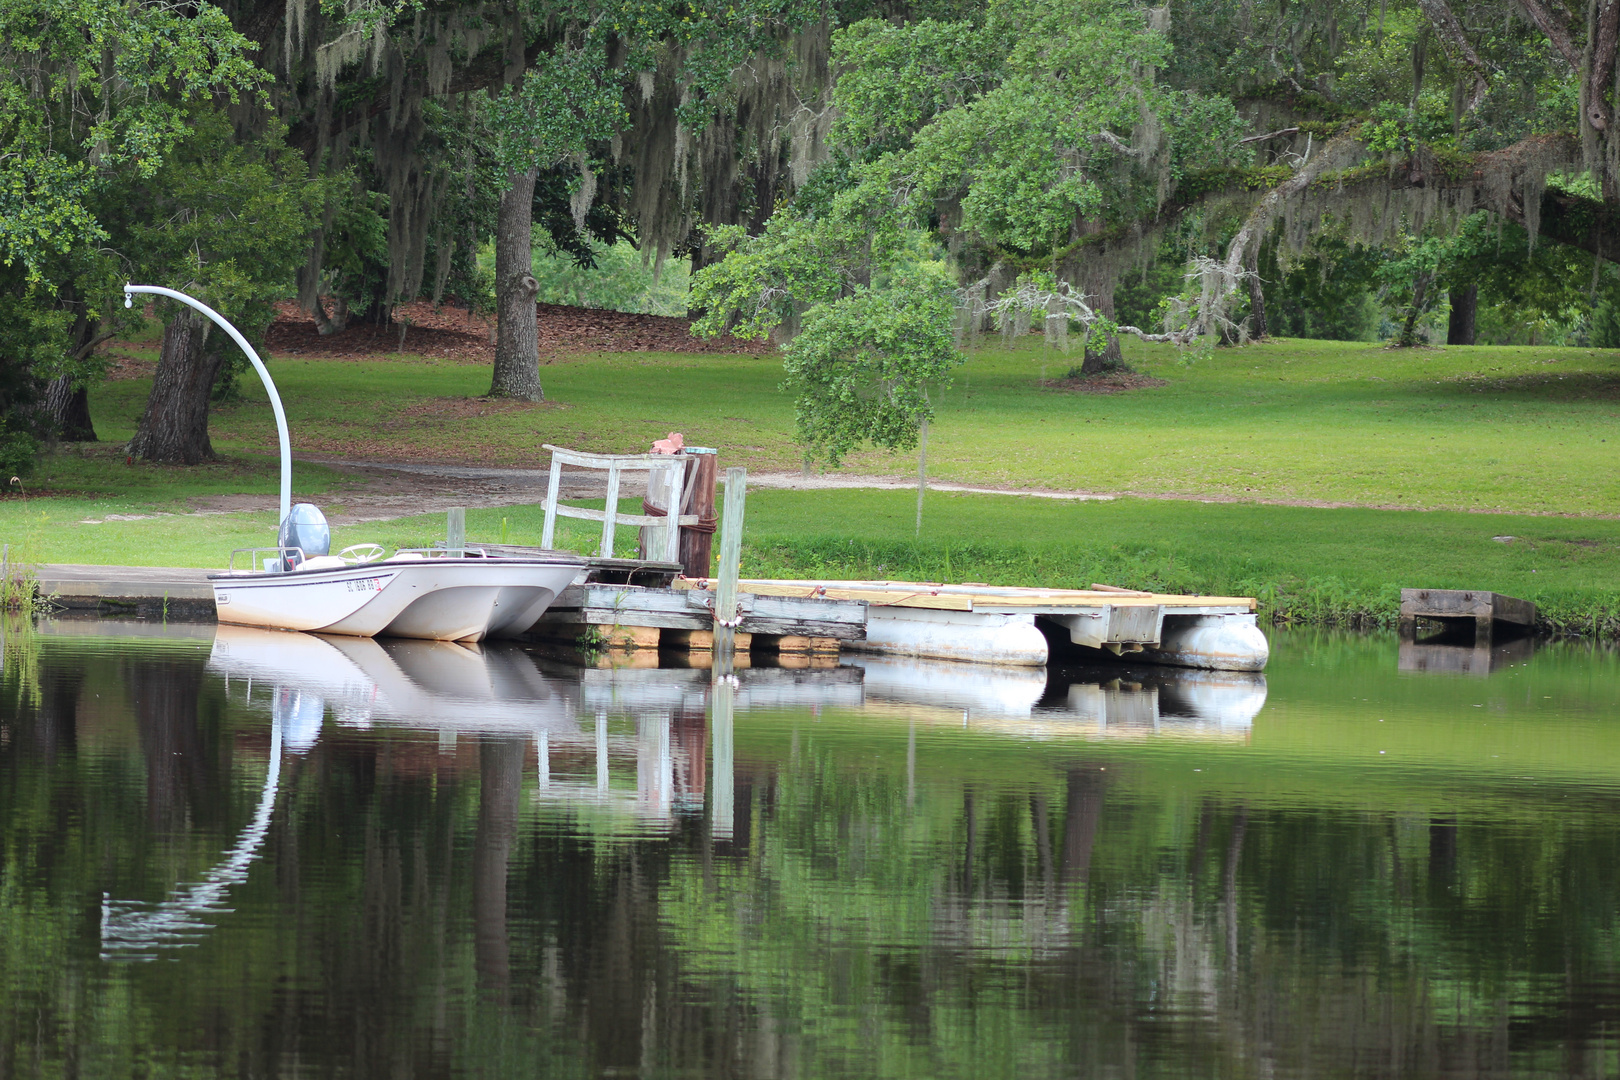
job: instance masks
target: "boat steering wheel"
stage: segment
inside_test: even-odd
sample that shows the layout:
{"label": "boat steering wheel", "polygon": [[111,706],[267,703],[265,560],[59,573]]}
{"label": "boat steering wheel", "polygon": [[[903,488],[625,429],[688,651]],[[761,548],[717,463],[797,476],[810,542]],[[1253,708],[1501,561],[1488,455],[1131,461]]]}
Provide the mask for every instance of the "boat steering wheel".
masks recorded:
{"label": "boat steering wheel", "polygon": [[363,543],[350,546],[343,549],[338,553],[338,557],[351,564],[363,564],[378,560],[385,554],[385,550],[381,545],[374,543]]}

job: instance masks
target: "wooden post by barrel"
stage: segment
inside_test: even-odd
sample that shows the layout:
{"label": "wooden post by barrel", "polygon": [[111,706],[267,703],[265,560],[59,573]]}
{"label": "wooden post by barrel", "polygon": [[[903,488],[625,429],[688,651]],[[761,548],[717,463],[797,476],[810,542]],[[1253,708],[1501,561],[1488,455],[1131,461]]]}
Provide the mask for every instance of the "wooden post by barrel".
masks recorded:
{"label": "wooden post by barrel", "polygon": [[[685,447],[675,459],[684,462],[684,473],[667,473],[656,470],[649,475],[647,494],[643,501],[644,514],[662,517],[670,513],[672,477],[681,477],[681,515],[699,517],[697,524],[680,526],[678,561],[682,563],[684,577],[710,577],[712,537],[716,525],[715,494],[717,451],[713,448]],[[642,527],[641,531],[640,554],[641,559],[663,559],[662,527]]]}
{"label": "wooden post by barrel", "polygon": [[[652,469],[648,475],[646,494],[642,502],[643,514],[659,517],[664,517],[671,513],[670,504],[673,497],[671,489],[675,478],[682,474],[668,469]],[[666,549],[664,540],[665,530],[663,525],[651,526],[642,526],[639,531],[638,556],[643,560],[662,560]]]}
{"label": "wooden post by barrel", "polygon": [[680,533],[680,561],[686,578],[706,578],[710,576],[713,534],[716,526],[716,501],[717,450],[706,447],[686,447],[684,452],[692,457],[687,466],[685,487],[687,493],[682,513],[700,518],[696,526],[682,526]]}

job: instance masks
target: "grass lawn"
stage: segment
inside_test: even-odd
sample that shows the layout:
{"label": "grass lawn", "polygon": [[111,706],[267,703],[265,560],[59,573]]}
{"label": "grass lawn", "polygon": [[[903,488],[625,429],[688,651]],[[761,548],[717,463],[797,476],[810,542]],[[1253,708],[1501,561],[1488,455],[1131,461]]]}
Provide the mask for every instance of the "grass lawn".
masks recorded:
{"label": "grass lawn", "polygon": [[[1169,385],[1107,396],[1045,388],[1040,378],[1061,376],[1073,359],[1043,352],[1039,344],[976,353],[940,401],[929,444],[932,477],[1002,487],[1189,496],[1076,502],[931,493],[922,538],[913,537],[914,495],[903,491],[752,491],[744,572],[755,575],[867,576],[1064,585],[1103,581],[1127,586],[1259,596],[1271,612],[1310,621],[1391,620],[1401,587],[1481,587],[1538,600],[1555,628],[1620,633],[1620,495],[1606,438],[1620,433],[1620,351],[1483,347],[1390,351],[1362,344],[1286,341],[1224,351],[1185,365],[1170,348],[1133,346],[1132,363]],[[543,465],[546,441],[591,450],[639,450],[672,428],[757,471],[797,469],[790,401],[778,391],[779,364],[735,356],[627,354],[567,358],[542,370],[551,403],[539,406],[482,401],[488,369],[409,356],[379,362],[274,360],[298,451],[368,458]],[[245,401],[216,411],[211,430],[227,461],[198,471],[128,465],[112,445],[131,434],[150,383],[133,379],[99,386],[91,400],[103,447],[51,458],[28,483],[60,495],[0,501],[0,535],[23,560],[219,566],[230,548],[268,542],[272,514],[186,514],[189,499],[226,491],[275,492],[274,429],[260,390],[244,381]],[[468,513],[469,538],[519,542],[538,541],[538,510],[512,507]],[[336,530],[338,546],[365,540],[414,545],[442,536],[442,519],[421,517]],[[330,504],[346,489],[341,474],[300,463],[297,491]],[[912,461],[867,453],[849,463],[861,472],[909,473]],[[592,528],[567,525],[563,543],[593,548]]]}
{"label": "grass lawn", "polygon": [[[804,491],[757,490],[749,494],[745,576],[886,578],[1083,587],[1095,581],[1164,591],[1257,596],[1270,614],[1298,622],[1392,624],[1401,587],[1488,588],[1538,601],[1550,627],[1571,632],[1620,633],[1620,520],[1268,506],[1139,499],[1076,503],[1011,496],[929,494],[921,539],[914,537],[915,494],[872,490]],[[272,542],[274,514],[172,514],[94,523],[55,517],[41,507],[35,519],[10,524],[14,553],[29,561],[221,566],[231,549]],[[371,540],[390,546],[423,546],[445,535],[442,514],[334,528],[334,548]],[[468,541],[538,543],[543,517],[537,506],[468,510]],[[599,530],[593,523],[559,521],[559,546],[593,551]],[[633,554],[634,530],[620,529],[619,554]]]}
{"label": "grass lawn", "polygon": [[[1073,361],[1031,342],[1016,349],[977,352],[938,400],[939,416],[929,435],[932,477],[993,486],[1393,507],[1620,516],[1614,465],[1620,454],[1620,351],[1502,347],[1390,350],[1374,345],[1286,340],[1227,350],[1185,365],[1170,346],[1134,345],[1126,351],[1138,369],[1169,384],[1110,396],[1045,389],[1040,375],[1061,376]],[[273,362],[298,451],[374,459],[402,458],[518,465],[544,464],[544,442],[591,450],[637,450],[673,429],[692,443],[722,447],[726,463],[773,470],[798,469],[791,401],[779,391],[780,365],[768,358],[650,354],[569,356],[541,371],[551,402],[541,406],[471,400],[488,389],[489,369],[411,356],[376,362],[288,359]],[[245,401],[217,411],[212,428],[216,447],[226,451],[274,452],[274,428],[260,388],[244,379]],[[98,387],[91,406],[103,438],[114,443],[131,435],[149,387],[145,379]],[[848,463],[857,472],[910,473],[912,460],[867,452]]]}

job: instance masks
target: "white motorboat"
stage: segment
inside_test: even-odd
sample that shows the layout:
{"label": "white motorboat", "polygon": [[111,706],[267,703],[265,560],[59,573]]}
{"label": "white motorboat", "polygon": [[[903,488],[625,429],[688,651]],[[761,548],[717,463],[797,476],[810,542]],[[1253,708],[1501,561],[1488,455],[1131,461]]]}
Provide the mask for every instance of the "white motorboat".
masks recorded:
{"label": "white motorboat", "polygon": [[[488,637],[515,636],[529,629],[557,596],[586,568],[586,560],[568,553],[516,558],[484,558],[476,549],[464,549],[459,539],[445,549],[400,550],[386,560],[379,544],[359,544],[330,556],[330,531],[320,511],[310,504],[291,504],[291,445],[284,409],[272,378],[255,350],[238,329],[216,311],[185,293],[159,286],[125,284],[126,308],[137,294],[164,296],[189,306],[213,321],[241,348],[264,385],[275,417],[280,451],[280,506],[278,547],[234,551],[229,571],[211,576],[219,621],[274,630],[314,631],[362,637],[393,636],[450,641],[476,641]],[[246,553],[249,569],[236,570],[236,557]]]}
{"label": "white motorboat", "polygon": [[[352,548],[341,554],[303,558],[299,548],[262,549],[277,554],[256,564],[261,568],[210,575],[219,622],[271,629],[309,631],[365,637],[392,636],[450,641],[476,641],[488,637],[511,637],[524,633],[587,565],[585,559],[564,553],[535,558],[486,558],[446,551],[400,551],[390,558],[361,561]],[[382,555],[381,549],[368,544],[358,555]]]}

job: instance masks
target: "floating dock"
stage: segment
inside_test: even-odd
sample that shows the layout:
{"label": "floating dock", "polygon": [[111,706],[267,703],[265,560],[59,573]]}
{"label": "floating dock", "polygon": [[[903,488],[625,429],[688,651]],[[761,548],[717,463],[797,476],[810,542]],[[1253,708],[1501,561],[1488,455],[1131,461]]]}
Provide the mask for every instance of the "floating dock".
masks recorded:
{"label": "floating dock", "polygon": [[[1140,662],[1229,671],[1260,671],[1269,657],[1269,644],[1257,625],[1252,598],[1167,595],[1096,586],[1084,591],[884,581],[745,580],[739,582],[737,652],[834,658],[844,650],[890,656],[1038,667],[1048,663],[1052,637]],[[621,651],[674,649],[700,656],[713,650],[715,580],[676,578],[674,564],[595,559],[584,580],[563,591],[528,636]],[[64,607],[156,617],[214,617],[213,600],[207,569],[47,565],[36,569],[39,594]]]}
{"label": "floating dock", "polygon": [[[1050,658],[1049,640],[1038,621],[1079,645],[1150,663],[1223,670],[1259,671],[1269,659],[1269,645],[1256,623],[1256,600],[1249,598],[1165,595],[1096,585],[1086,591],[915,582],[742,580],[738,590],[754,596],[863,602],[867,607],[866,633],[847,646],[856,651],[898,656],[1031,666],[1044,666]],[[713,580],[675,581],[675,588],[712,592]]]}

